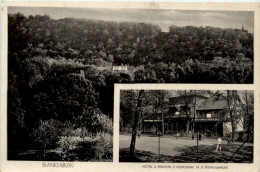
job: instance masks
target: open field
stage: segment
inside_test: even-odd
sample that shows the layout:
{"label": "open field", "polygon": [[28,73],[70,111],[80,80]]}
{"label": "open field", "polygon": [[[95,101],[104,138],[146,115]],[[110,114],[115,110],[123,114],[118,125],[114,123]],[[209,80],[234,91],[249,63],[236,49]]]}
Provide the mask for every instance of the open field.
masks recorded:
{"label": "open field", "polygon": [[131,139],[131,135],[120,135],[120,150],[119,161],[122,162],[178,162],[224,162],[237,162],[252,163],[253,159],[253,144],[247,143],[230,159],[234,152],[239,148],[242,143],[236,142],[229,147],[228,146],[226,141],[224,139],[222,146],[222,152],[216,152],[216,140],[212,139],[206,139],[199,141],[198,156],[197,155],[197,140],[192,140],[188,138],[179,138],[178,141],[176,137],[160,137],[160,157],[158,153],[159,151],[158,146],[159,141],[159,137],[155,137],[144,135],[142,135],[138,140],[137,136],[136,145],[136,151],[135,156],[137,157],[133,160],[130,160],[128,157],[130,143]]}

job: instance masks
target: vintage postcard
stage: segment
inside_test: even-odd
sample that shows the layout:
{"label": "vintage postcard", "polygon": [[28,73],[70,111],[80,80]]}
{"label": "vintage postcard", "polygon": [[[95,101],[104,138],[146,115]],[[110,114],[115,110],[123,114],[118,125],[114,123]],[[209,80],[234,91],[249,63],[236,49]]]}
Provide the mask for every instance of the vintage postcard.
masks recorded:
{"label": "vintage postcard", "polygon": [[70,170],[81,171],[143,171],[158,170],[171,171],[175,170],[186,171],[194,170],[253,171],[259,170],[259,130],[259,117],[255,114],[259,113],[259,49],[260,12],[259,3],[204,3],[106,2],[2,2],[1,88],[1,171]]}

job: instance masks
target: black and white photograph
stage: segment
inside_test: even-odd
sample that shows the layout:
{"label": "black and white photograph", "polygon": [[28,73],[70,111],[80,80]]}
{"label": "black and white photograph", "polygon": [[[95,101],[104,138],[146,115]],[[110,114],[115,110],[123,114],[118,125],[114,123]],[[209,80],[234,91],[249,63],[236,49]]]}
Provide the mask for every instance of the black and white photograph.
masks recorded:
{"label": "black and white photograph", "polygon": [[250,90],[120,90],[120,111],[119,162],[155,162],[178,163],[253,163],[254,137],[254,91]]}
{"label": "black and white photograph", "polygon": [[[72,161],[113,162],[114,114],[114,83],[171,83],[222,84],[254,84],[254,11],[174,10],[160,9],[106,8],[44,7],[8,6],[7,11],[7,59],[8,63],[7,96],[7,160],[26,161]],[[203,114],[205,109],[190,109],[190,103],[184,105],[186,111],[181,110],[181,118],[174,118],[175,109],[165,115],[165,119],[152,116],[170,108],[163,98],[160,106],[144,105],[143,95],[150,96],[145,90],[141,95],[128,100],[129,97],[122,92],[122,101],[133,104],[129,107],[122,102],[120,121],[121,132],[120,139],[120,161],[140,161],[155,162],[172,161],[171,157],[176,157],[175,162],[204,162],[208,161],[221,162],[252,162],[253,158],[252,128],[247,123],[253,124],[252,120],[253,113],[252,108],[245,112],[244,106],[254,106],[241,98],[247,93],[231,92],[238,109],[233,109],[229,117],[224,116],[220,119],[213,119],[213,112],[205,113],[209,119],[192,120],[190,113]],[[225,98],[225,92],[209,92],[200,96],[207,102],[208,95],[219,93]],[[223,144],[215,152],[217,135],[222,139]],[[220,112],[227,110],[228,105],[224,103],[216,106]],[[157,139],[161,138],[161,148],[158,155]],[[233,130],[227,134],[224,128],[229,125]],[[147,146],[140,143],[145,140],[153,145]],[[229,148],[225,145],[226,139],[231,139]],[[188,159],[183,157],[191,153],[193,158]],[[237,122],[244,124],[238,131]],[[153,108],[147,111],[150,115],[144,113],[144,108]],[[180,144],[184,145],[180,148],[170,146]],[[136,96],[135,92],[130,92],[128,96]],[[130,137],[129,133],[133,134],[130,148]],[[203,159],[199,154],[209,155]],[[250,101],[251,92],[247,92]],[[198,134],[200,138],[196,147]],[[213,108],[206,103],[205,107]],[[150,143],[149,138],[156,141]],[[146,118],[139,117],[142,113]],[[191,146],[187,151],[185,146]],[[170,143],[165,145],[164,140]],[[142,126],[138,123],[142,120]]]}
{"label": "black and white photograph", "polygon": [[[10,73],[13,68],[18,69],[15,65],[16,61],[19,65],[23,60],[28,63],[35,60],[34,64],[46,61],[53,60],[78,69],[74,69],[74,73],[82,69],[88,77],[90,73],[95,73],[99,77],[114,83],[212,83],[253,84],[253,75],[254,49],[253,45],[254,35],[254,11],[217,11],[173,10],[127,9],[83,8],[54,8],[8,7],[8,49]],[[41,80],[42,73],[35,73],[37,80]],[[112,76],[107,79],[103,74]],[[86,78],[92,81],[96,79]]]}

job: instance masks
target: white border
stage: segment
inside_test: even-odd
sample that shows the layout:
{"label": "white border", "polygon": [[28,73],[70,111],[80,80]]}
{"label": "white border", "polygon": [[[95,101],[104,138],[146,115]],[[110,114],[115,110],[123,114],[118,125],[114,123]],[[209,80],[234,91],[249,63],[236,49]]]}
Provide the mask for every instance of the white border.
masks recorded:
{"label": "white border", "polygon": [[[259,138],[260,120],[258,115],[259,113],[259,65],[259,48],[260,16],[260,3],[230,3],[206,2],[198,3],[158,2],[20,2],[14,2],[6,1],[2,3],[2,51],[1,55],[2,59],[1,68],[1,119],[1,171],[52,171],[103,171],[149,171],[151,170],[142,168],[142,163],[118,163],[119,143],[119,93],[120,89],[174,89],[187,89],[224,90],[228,89],[247,90],[254,90],[255,98],[255,119],[254,162],[253,164],[213,163],[200,163],[198,164],[194,163],[191,165],[226,165],[229,167],[228,171],[258,171],[260,162],[259,153]],[[114,98],[114,145],[113,152],[114,150],[113,162],[74,162],[74,168],[42,168],[42,162],[30,161],[7,161],[6,143],[7,133],[6,122],[7,116],[7,6],[23,6],[46,7],[68,7],[91,8],[119,8],[126,9],[130,8],[147,9],[164,9],[187,10],[211,10],[234,11],[254,11],[255,22],[254,25],[254,84],[174,84],[116,84],[114,88],[115,89]],[[159,171],[163,170],[168,171],[173,171],[173,169],[151,169],[154,171]],[[181,169],[180,171],[191,171],[189,170]],[[175,164],[184,164],[182,163],[172,163]],[[192,163],[184,163],[188,165]]]}

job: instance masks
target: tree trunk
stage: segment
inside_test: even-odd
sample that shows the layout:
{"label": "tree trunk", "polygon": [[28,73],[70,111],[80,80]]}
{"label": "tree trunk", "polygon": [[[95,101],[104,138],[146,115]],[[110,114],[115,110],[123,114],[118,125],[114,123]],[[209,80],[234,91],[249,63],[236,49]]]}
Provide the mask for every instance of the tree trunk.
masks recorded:
{"label": "tree trunk", "polygon": [[43,159],[45,159],[46,155],[46,148],[44,148],[43,151]]}
{"label": "tree trunk", "polygon": [[189,134],[189,127],[190,123],[189,118],[186,125],[186,136],[190,135]]}
{"label": "tree trunk", "polygon": [[142,118],[142,132],[144,133],[145,132],[144,129],[145,128],[144,125],[144,120]]}
{"label": "tree trunk", "polygon": [[231,138],[232,144],[234,142],[235,132],[235,127],[234,120],[232,114],[233,113],[230,113],[231,121],[231,126],[232,130],[231,134]]}
{"label": "tree trunk", "polygon": [[195,89],[194,101],[194,105],[193,103],[194,109],[194,114],[193,119],[192,132],[192,141],[194,138],[194,130],[195,124],[196,110],[196,103],[197,101],[196,100],[197,96],[196,91]]}
{"label": "tree trunk", "polygon": [[123,119],[121,117],[121,131],[123,134],[124,130]]}
{"label": "tree trunk", "polygon": [[252,122],[251,117],[249,113],[249,108],[248,93],[246,89],[245,93],[245,97],[246,107],[246,118],[247,122],[246,120],[247,126],[247,140],[248,140],[251,133],[251,127],[252,123],[250,122]]}
{"label": "tree trunk", "polygon": [[231,141],[234,142],[235,135],[236,123],[235,119],[236,111],[237,106],[236,106],[238,98],[237,100],[237,91],[233,90],[227,90],[227,98],[226,96],[228,108],[230,116],[231,124],[232,131],[231,136]]}
{"label": "tree trunk", "polygon": [[145,90],[140,90],[142,91],[139,91],[138,99],[137,101],[137,105],[135,110],[134,117],[132,132],[132,136],[130,146],[130,152],[129,156],[131,160],[132,159],[134,158],[135,146],[136,140],[137,130],[137,126],[139,119],[138,121],[141,111],[142,99],[142,95],[144,91]]}
{"label": "tree trunk", "polygon": [[251,132],[252,132],[254,127],[253,124],[254,126],[253,121],[253,116],[249,116],[248,118],[249,118],[248,122],[248,126],[247,129],[248,127],[247,131],[248,129],[247,134],[247,139],[249,142],[249,137],[251,136]]}
{"label": "tree trunk", "polygon": [[192,127],[192,141],[194,139],[194,135],[195,129],[194,130],[195,124],[195,120],[196,112],[196,108],[194,106],[194,113]]}
{"label": "tree trunk", "polygon": [[164,114],[162,112],[162,135],[163,137],[165,132],[164,129]]}
{"label": "tree trunk", "polygon": [[235,125],[233,123],[232,128],[232,142],[234,142],[235,136]]}

